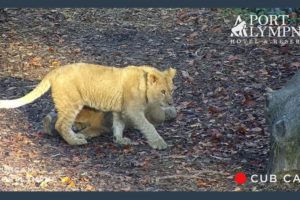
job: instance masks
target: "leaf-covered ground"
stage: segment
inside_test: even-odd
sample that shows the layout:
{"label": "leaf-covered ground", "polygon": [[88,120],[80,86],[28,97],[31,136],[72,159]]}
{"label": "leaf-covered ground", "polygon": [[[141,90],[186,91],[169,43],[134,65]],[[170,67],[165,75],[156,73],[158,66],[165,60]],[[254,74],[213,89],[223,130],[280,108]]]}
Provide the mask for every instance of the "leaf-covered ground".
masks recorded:
{"label": "leaf-covered ground", "polygon": [[235,45],[230,44],[230,29],[236,19],[224,17],[222,10],[211,9],[30,9],[9,9],[0,11],[0,99],[18,98],[31,90],[47,72],[64,64],[83,62],[120,66],[149,64],[163,70],[172,65],[179,72],[174,82],[177,88],[174,95],[178,114],[176,121],[158,127],[158,131],[170,146],[166,151],[152,150],[138,131],[128,130],[124,133],[135,141],[137,145],[122,147],[114,144],[110,134],[91,140],[87,145],[76,147],[68,145],[58,136],[48,136],[43,132],[42,119],[54,107],[49,93],[33,103],[20,108],[0,111],[0,191],[64,191],[69,190],[98,191],[254,191],[267,189],[267,185],[246,184],[238,187],[233,181],[233,177],[236,172],[243,171],[249,174],[265,174],[267,165],[269,149],[269,135],[264,116],[264,96],[266,87],[279,88],[291,77],[300,65],[298,45],[239,44]]}

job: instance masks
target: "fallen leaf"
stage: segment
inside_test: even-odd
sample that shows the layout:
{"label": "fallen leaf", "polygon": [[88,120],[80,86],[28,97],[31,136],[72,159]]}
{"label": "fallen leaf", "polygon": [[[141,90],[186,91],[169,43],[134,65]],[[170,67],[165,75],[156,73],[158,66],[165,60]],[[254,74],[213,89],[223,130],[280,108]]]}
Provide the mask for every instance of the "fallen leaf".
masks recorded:
{"label": "fallen leaf", "polygon": [[198,32],[194,32],[192,33],[188,36],[187,42],[188,40],[189,42],[193,40],[199,35]]}
{"label": "fallen leaf", "polygon": [[240,57],[237,55],[230,55],[228,58],[229,62],[230,61],[240,60]]}
{"label": "fallen leaf", "polygon": [[71,180],[71,178],[67,177],[62,177],[61,180],[62,183],[69,183]]}
{"label": "fallen leaf", "polygon": [[54,51],[54,49],[50,47],[48,49],[49,52],[53,53]]}
{"label": "fallen leaf", "polygon": [[73,188],[76,187],[75,182],[71,180],[68,185],[67,187],[69,188]]}
{"label": "fallen leaf", "polygon": [[212,32],[217,33],[221,33],[222,31],[223,30],[219,27],[216,27],[212,29]]}
{"label": "fallen leaf", "polygon": [[290,54],[290,51],[289,46],[283,46],[279,49],[281,53],[282,54]]}
{"label": "fallen leaf", "polygon": [[79,54],[81,51],[81,49],[79,48],[75,48],[74,51],[75,54]]}
{"label": "fallen leaf", "polygon": [[129,184],[128,186],[121,188],[120,191],[128,192],[131,191],[131,186]]}
{"label": "fallen leaf", "polygon": [[187,71],[181,70],[181,71],[183,78],[185,78],[189,80],[191,83],[194,79],[194,78],[190,76],[190,75]]}
{"label": "fallen leaf", "polygon": [[95,187],[91,185],[87,185],[85,188],[86,191],[95,191]]}
{"label": "fallen leaf", "polygon": [[211,136],[213,140],[221,140],[223,138],[223,134],[217,129],[212,129],[209,131],[211,134]]}
{"label": "fallen leaf", "polygon": [[200,123],[196,123],[189,126],[192,128],[197,127],[202,127],[202,124]]}
{"label": "fallen leaf", "polygon": [[36,57],[32,58],[29,62],[29,64],[34,66],[37,67],[41,67],[42,66],[41,62],[42,58],[40,57]]}
{"label": "fallen leaf", "polygon": [[198,104],[194,101],[185,101],[181,102],[179,106],[175,107],[179,110],[188,108],[192,108],[196,106]]}
{"label": "fallen leaf", "polygon": [[219,113],[219,109],[218,108],[213,106],[209,106],[208,108],[208,112],[212,114],[214,114]]}
{"label": "fallen leaf", "polygon": [[197,179],[196,185],[197,183],[197,187],[202,188],[203,187],[207,187],[208,186],[207,183],[199,179],[198,181]]}
{"label": "fallen leaf", "polygon": [[240,126],[237,130],[238,133],[245,134],[248,132],[247,128],[243,126]]}
{"label": "fallen leaf", "polygon": [[263,129],[259,127],[255,127],[257,128],[252,128],[251,131],[256,132],[261,132]]}
{"label": "fallen leaf", "polygon": [[46,179],[44,180],[43,181],[39,183],[39,187],[44,188],[48,186],[48,184],[49,180]]}
{"label": "fallen leaf", "polygon": [[251,96],[252,95],[246,94],[244,94],[244,99],[243,97],[242,104],[245,105],[250,106],[255,104],[256,103]]}
{"label": "fallen leaf", "polygon": [[203,26],[202,24],[201,30],[203,31],[207,30],[208,26],[209,25],[204,24]]}
{"label": "fallen leaf", "polygon": [[186,78],[190,77],[189,76],[189,73],[186,71],[182,70],[181,72],[183,77]]}
{"label": "fallen leaf", "polygon": [[60,61],[53,61],[51,64],[51,66],[56,67],[61,65]]}
{"label": "fallen leaf", "polygon": [[188,65],[194,65],[195,64],[195,60],[187,60],[186,63],[187,61]]}
{"label": "fallen leaf", "polygon": [[73,187],[75,187],[76,186],[74,181],[69,177],[62,177],[61,180],[61,182],[66,184],[68,188]]}
{"label": "fallen leaf", "polygon": [[289,65],[292,67],[299,68],[300,66],[300,62],[294,62]]}

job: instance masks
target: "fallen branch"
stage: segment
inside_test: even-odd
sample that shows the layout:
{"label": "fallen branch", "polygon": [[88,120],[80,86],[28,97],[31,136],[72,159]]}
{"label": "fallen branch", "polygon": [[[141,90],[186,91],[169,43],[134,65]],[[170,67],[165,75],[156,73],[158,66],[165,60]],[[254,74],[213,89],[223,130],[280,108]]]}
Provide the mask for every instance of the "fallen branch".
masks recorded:
{"label": "fallen branch", "polygon": [[161,180],[170,179],[177,179],[181,178],[186,179],[197,179],[201,176],[200,175],[206,174],[217,175],[215,174],[220,175],[227,175],[227,173],[223,172],[214,171],[208,170],[205,170],[201,171],[195,174],[189,175],[177,174],[179,175],[171,175],[159,177],[156,178],[155,181],[158,182]]}

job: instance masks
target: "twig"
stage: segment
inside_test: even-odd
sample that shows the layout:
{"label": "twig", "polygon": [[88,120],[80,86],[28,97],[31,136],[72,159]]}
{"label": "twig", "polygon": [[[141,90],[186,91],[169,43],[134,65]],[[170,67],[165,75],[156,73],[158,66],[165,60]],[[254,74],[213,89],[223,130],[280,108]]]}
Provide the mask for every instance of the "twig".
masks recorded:
{"label": "twig", "polygon": [[186,18],[193,16],[197,16],[201,14],[200,10],[192,12],[191,12],[184,14],[180,16],[179,15],[180,20],[184,20]]}
{"label": "twig", "polygon": [[166,176],[158,177],[155,179],[157,183],[158,182],[161,180],[170,179],[186,178],[184,179],[195,179],[199,178],[200,175],[205,174],[214,174],[225,175],[225,173],[223,172],[214,171],[208,170],[205,170],[201,171],[195,174],[191,175],[184,175],[180,174],[176,175],[170,175]]}
{"label": "twig", "polygon": [[169,156],[162,157],[167,159],[169,158],[176,159],[184,159],[188,157],[184,155],[171,155]]}
{"label": "twig", "polygon": [[216,159],[219,160],[225,161],[229,161],[232,159],[230,158],[225,158],[211,155],[211,157]]}
{"label": "twig", "polygon": [[156,178],[156,182],[159,182],[160,180],[169,179],[176,179],[181,178],[190,179],[194,179],[199,178],[199,175],[201,174],[196,174],[194,175],[172,175],[160,177]]}

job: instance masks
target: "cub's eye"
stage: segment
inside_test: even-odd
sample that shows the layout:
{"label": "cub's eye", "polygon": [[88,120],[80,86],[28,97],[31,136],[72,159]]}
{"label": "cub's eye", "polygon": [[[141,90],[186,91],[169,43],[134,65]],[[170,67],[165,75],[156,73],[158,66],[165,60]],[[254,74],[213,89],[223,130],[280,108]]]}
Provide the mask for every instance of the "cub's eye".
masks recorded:
{"label": "cub's eye", "polygon": [[165,90],[161,90],[161,93],[165,95],[166,93],[166,91]]}

